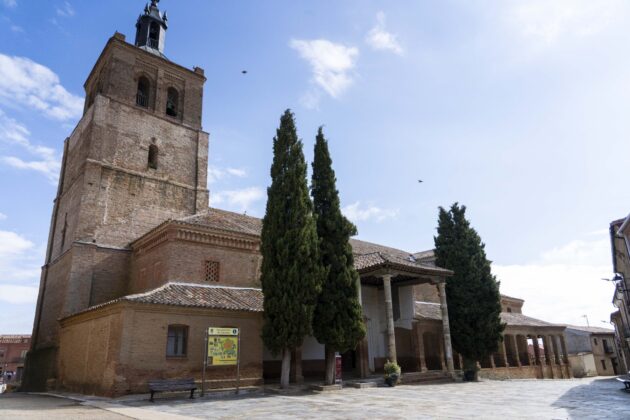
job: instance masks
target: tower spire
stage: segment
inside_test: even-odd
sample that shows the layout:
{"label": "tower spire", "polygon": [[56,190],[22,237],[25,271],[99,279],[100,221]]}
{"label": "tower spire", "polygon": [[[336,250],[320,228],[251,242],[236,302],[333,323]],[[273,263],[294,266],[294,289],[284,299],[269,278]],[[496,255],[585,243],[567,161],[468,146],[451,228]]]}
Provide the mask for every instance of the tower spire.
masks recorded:
{"label": "tower spire", "polygon": [[158,7],[159,0],[151,0],[151,4],[145,4],[144,13],[139,16],[136,25],[137,30],[136,35],[135,45],[147,51],[165,58],[164,54],[165,36],[167,28],[167,16],[165,11],[162,15]]}

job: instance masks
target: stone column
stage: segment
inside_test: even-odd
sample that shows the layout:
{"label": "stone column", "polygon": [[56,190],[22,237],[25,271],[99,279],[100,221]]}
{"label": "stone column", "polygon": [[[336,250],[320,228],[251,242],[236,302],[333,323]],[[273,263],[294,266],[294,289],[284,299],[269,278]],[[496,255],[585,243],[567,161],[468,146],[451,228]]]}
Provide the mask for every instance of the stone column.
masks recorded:
{"label": "stone column", "polygon": [[461,354],[458,354],[458,358],[460,367],[460,370],[463,370],[464,369],[463,364],[463,358]]}
{"label": "stone column", "polygon": [[565,364],[568,364],[568,355],[566,347],[565,336],[561,334],[560,339],[562,352],[563,358]]}
{"label": "stone column", "polygon": [[537,365],[541,365],[540,352],[539,344],[538,342],[538,338],[536,335],[532,335],[533,351],[534,349],[535,364]]}
{"label": "stone column", "polygon": [[492,369],[496,369],[496,366],[494,356],[496,354],[492,353],[489,357],[490,359],[490,364]]}
{"label": "stone column", "polygon": [[505,367],[507,368],[510,366],[507,355],[506,346],[506,342],[508,335],[503,334],[505,335],[503,335],[502,345],[503,355]]}
{"label": "stone column", "polygon": [[442,319],[445,353],[448,373],[454,374],[453,354],[452,350],[450,328],[447,303],[445,286],[445,282],[443,281],[438,283],[438,289],[440,297],[440,304],[442,315]]}
{"label": "stone column", "polygon": [[393,313],[392,296],[391,287],[391,273],[386,275],[382,276],[383,281],[385,302],[386,310],[387,328],[388,336],[388,356],[390,361],[397,363],[395,336],[394,320]]}
{"label": "stone column", "polygon": [[521,360],[520,362],[519,350],[518,346],[517,335],[512,335],[513,346],[517,365],[518,367],[522,367]]}
{"label": "stone column", "polygon": [[[439,340],[438,338],[439,346],[440,362],[441,366],[441,370],[446,372],[448,369],[445,355],[445,351],[444,340]],[[439,333],[435,334],[439,337]]]}
{"label": "stone column", "polygon": [[417,344],[417,351],[419,362],[419,367],[421,372],[426,372],[427,370],[425,354],[424,342],[423,337],[423,331],[417,324],[416,328]]}

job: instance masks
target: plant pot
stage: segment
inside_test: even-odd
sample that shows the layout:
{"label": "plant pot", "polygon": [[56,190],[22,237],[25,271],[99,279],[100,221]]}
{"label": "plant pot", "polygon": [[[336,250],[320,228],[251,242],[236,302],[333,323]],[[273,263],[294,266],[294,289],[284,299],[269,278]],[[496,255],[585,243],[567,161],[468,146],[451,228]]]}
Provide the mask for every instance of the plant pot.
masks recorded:
{"label": "plant pot", "polygon": [[397,384],[399,379],[399,375],[397,374],[391,374],[385,377],[385,382],[388,386],[393,387]]}
{"label": "plant pot", "polygon": [[476,381],[476,371],[474,370],[468,370],[464,371],[464,381]]}

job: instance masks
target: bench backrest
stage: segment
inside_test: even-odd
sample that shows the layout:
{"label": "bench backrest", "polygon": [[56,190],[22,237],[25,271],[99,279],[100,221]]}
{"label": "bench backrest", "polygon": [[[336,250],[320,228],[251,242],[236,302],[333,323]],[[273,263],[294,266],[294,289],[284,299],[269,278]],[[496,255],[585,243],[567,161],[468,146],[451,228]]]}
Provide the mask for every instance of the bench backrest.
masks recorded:
{"label": "bench backrest", "polygon": [[185,379],[177,379],[157,380],[153,380],[148,382],[149,387],[153,389],[160,389],[179,388],[188,386],[193,387],[195,386],[194,378],[187,378]]}

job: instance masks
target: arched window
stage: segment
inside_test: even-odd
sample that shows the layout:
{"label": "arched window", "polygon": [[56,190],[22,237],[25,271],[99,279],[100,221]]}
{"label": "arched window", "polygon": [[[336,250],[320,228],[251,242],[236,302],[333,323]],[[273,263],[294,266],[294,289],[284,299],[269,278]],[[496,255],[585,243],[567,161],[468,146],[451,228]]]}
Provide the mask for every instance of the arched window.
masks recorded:
{"label": "arched window", "polygon": [[138,81],[137,96],[136,101],[137,105],[147,108],[149,105],[149,100],[150,84],[149,80],[145,77],[141,76]]}
{"label": "arched window", "polygon": [[178,117],[178,91],[174,88],[170,86],[167,91],[166,114],[173,117]]}
{"label": "arched window", "polygon": [[150,48],[157,49],[159,48],[159,41],[160,27],[158,23],[156,22],[152,22],[149,29],[149,36],[148,45]]}
{"label": "arched window", "polygon": [[149,147],[148,162],[148,167],[152,169],[157,169],[158,167],[158,158],[159,150],[157,145],[153,144],[152,143]]}

